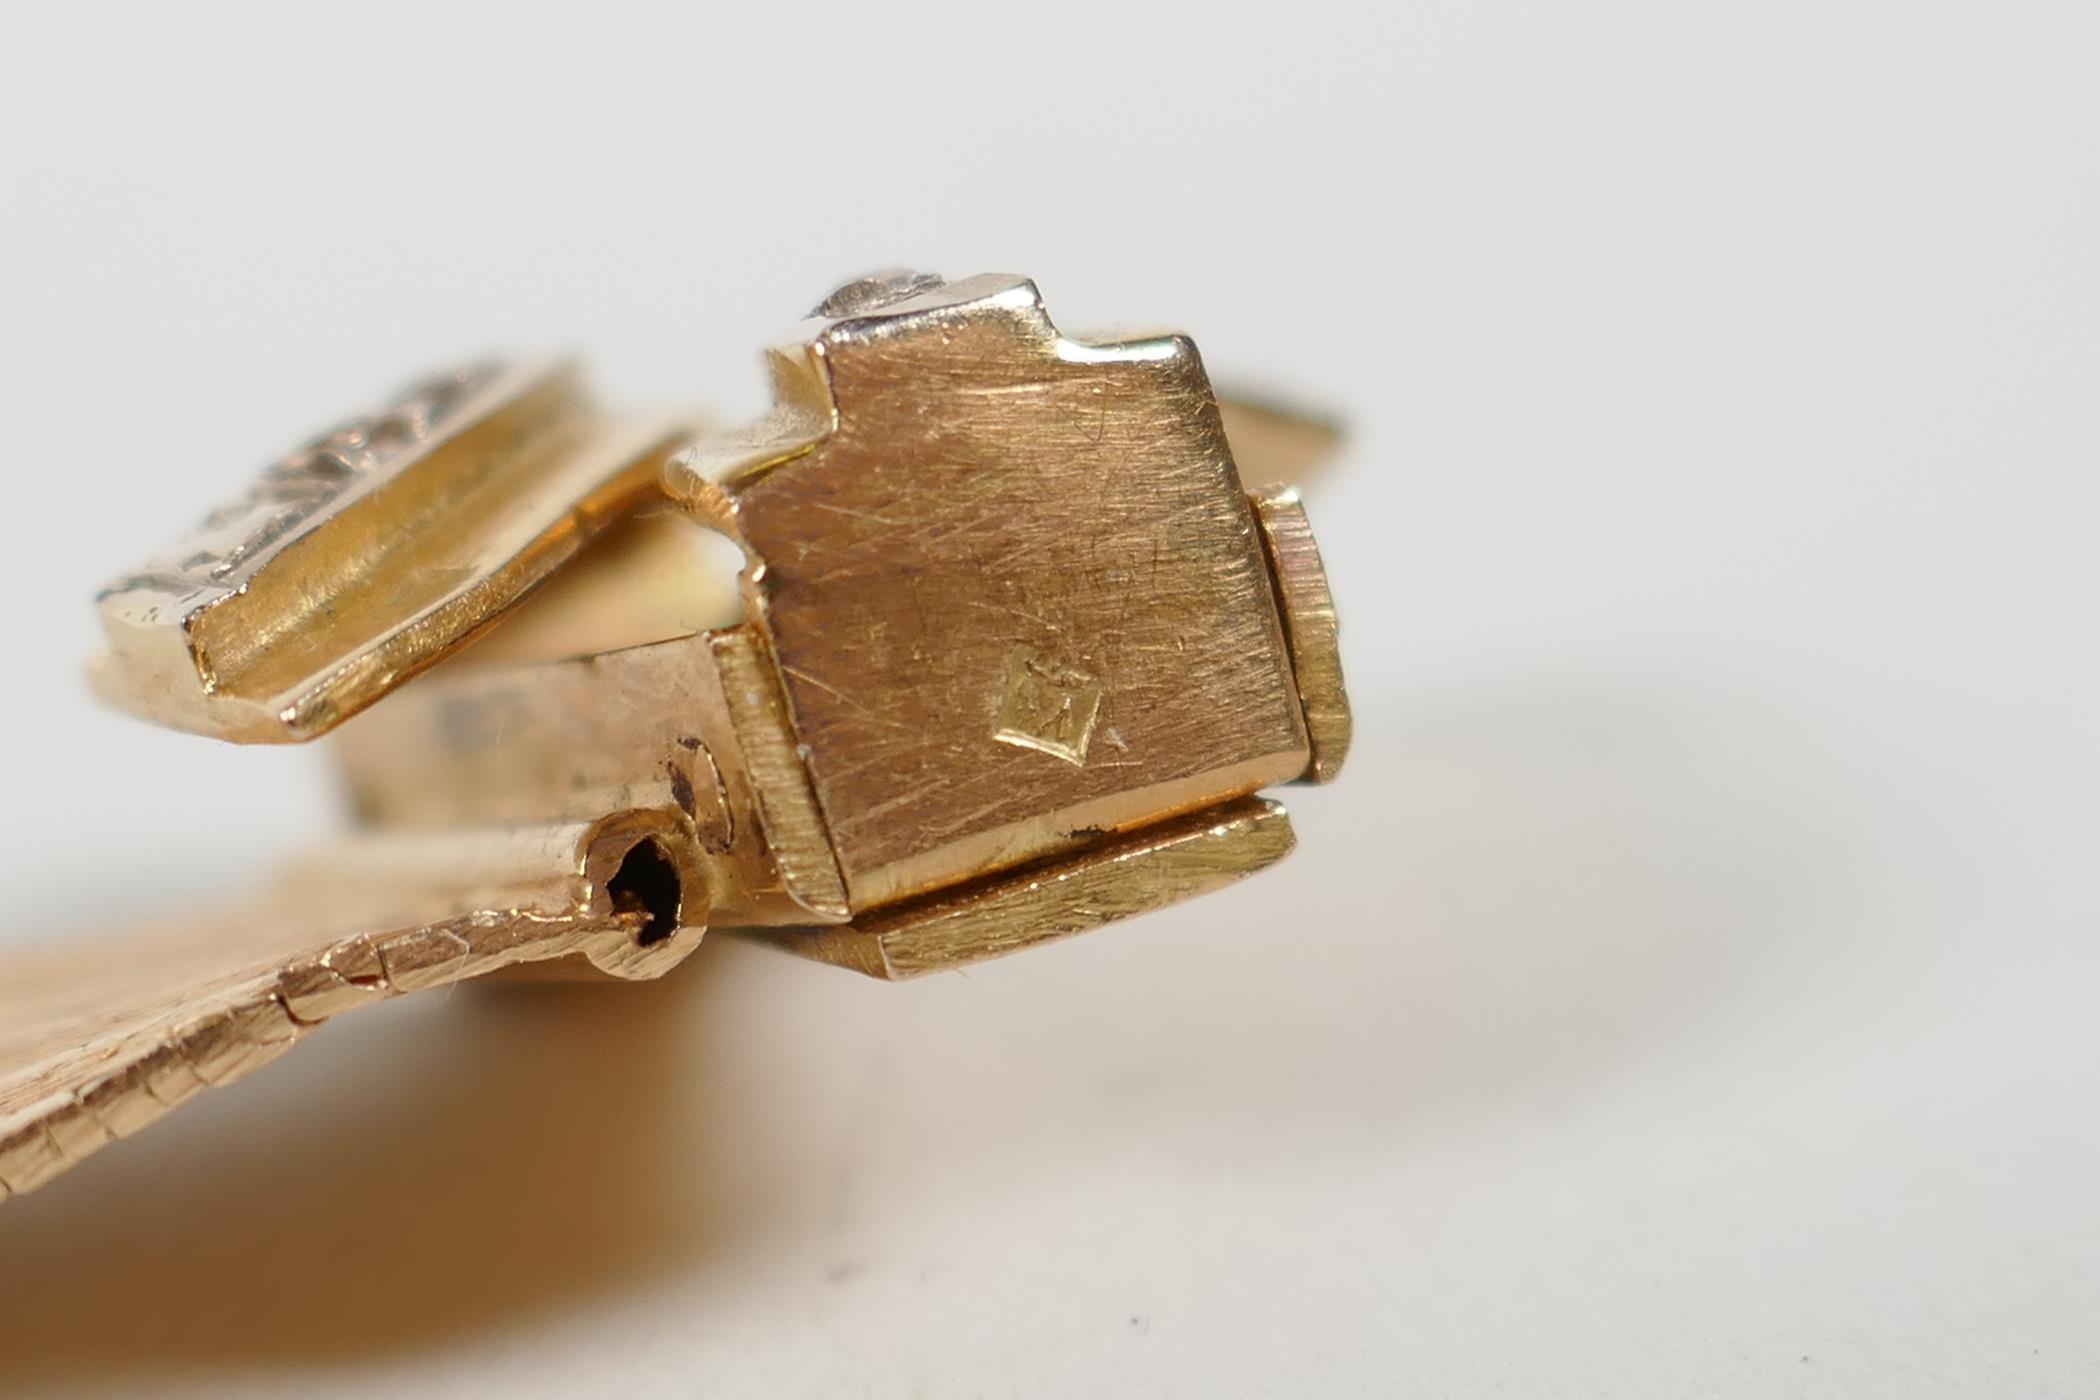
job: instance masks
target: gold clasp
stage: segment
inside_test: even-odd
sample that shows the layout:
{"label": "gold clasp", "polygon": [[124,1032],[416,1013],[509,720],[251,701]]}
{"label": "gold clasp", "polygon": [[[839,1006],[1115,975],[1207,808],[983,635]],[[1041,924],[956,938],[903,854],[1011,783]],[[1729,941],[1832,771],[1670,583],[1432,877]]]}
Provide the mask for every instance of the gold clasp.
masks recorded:
{"label": "gold clasp", "polygon": [[[708,435],[685,423],[617,423],[591,407],[569,371],[477,371],[317,445],[212,524],[213,536],[106,593],[104,693],[160,721],[240,740],[305,739],[373,706],[335,740],[360,815],[379,831],[507,832],[646,810],[682,832],[685,920],[760,929],[783,947],[887,977],[969,962],[1171,902],[1262,868],[1290,849],[1288,817],[1260,788],[1335,775],[1350,728],[1325,573],[1294,493],[1243,488],[1222,409],[1191,341],[1176,334],[1092,342],[1059,333],[1031,281],[886,274],[842,287],[770,361],[776,406],[756,424]],[[1323,432],[1273,411],[1248,411],[1249,428],[1301,460]],[[742,556],[734,589],[701,547],[708,531]]]}

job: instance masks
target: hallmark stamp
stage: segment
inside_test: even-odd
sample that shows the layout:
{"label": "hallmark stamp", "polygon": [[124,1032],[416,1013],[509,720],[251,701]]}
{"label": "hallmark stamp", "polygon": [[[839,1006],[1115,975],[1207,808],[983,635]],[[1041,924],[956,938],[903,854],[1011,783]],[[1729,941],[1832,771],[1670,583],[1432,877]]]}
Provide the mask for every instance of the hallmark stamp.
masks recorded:
{"label": "hallmark stamp", "polygon": [[1015,647],[1007,659],[1003,697],[992,738],[999,742],[1048,754],[1075,766],[1082,766],[1098,719],[1102,695],[1101,684],[1085,672],[1056,662],[1024,644]]}

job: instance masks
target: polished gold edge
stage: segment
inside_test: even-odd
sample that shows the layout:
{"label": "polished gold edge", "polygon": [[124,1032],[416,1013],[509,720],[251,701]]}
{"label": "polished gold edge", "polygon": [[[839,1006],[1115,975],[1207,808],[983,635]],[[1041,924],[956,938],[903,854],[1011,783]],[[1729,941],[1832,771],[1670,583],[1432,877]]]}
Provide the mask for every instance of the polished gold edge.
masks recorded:
{"label": "polished gold edge", "polygon": [[845,919],[850,912],[847,893],[824,820],[811,787],[777,679],[777,670],[761,639],[747,626],[710,636],[722,696],[742,761],[741,766],[755,796],[768,847],[786,894],[819,919]]}
{"label": "polished gold edge", "polygon": [[1077,857],[990,879],[862,916],[845,925],[819,929],[769,929],[744,932],[780,949],[883,979],[896,980],[980,962],[1158,909],[1229,884],[1273,864],[1293,848],[1294,838],[1285,808],[1272,801],[1248,796],[1121,838],[1109,840]]}
{"label": "polished gold edge", "polygon": [[152,568],[112,586],[99,603],[109,650],[91,666],[90,679],[101,698],[158,723],[240,742],[298,742],[325,732],[480,635],[607,527],[659,492],[663,461],[694,436],[695,423],[680,416],[628,421],[604,418],[571,365],[505,373],[463,402],[427,436],[391,456],[359,457],[357,470],[334,466],[325,477],[265,475],[259,502],[227,529],[252,533],[229,544],[207,533],[181,562],[192,574]]}
{"label": "polished gold edge", "polygon": [[[312,682],[300,685],[270,701],[287,736],[301,741],[325,733],[479,637],[583,549],[590,540],[656,493],[662,462],[690,436],[683,421],[663,420],[625,426],[595,439],[552,474],[531,484],[539,510],[523,512],[505,528],[491,532],[482,561],[468,583],[435,593],[424,606],[353,651],[346,662]],[[459,566],[440,559],[428,567],[438,577]],[[569,504],[556,510],[551,503],[563,497]]]}
{"label": "polished gold edge", "polygon": [[1316,540],[1295,487],[1269,487],[1250,494],[1276,585],[1301,708],[1311,748],[1310,763],[1303,776],[1312,782],[1329,782],[1339,774],[1351,742],[1353,726],[1340,659],[1338,618]]}

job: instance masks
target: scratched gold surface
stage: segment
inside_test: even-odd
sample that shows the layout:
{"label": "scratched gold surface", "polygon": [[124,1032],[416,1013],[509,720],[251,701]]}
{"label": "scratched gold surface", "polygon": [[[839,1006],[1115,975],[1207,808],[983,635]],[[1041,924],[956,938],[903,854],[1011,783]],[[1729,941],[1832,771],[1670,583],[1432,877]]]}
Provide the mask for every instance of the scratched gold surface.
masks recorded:
{"label": "scratched gold surface", "polygon": [[730,500],[727,522],[752,558],[751,612],[776,654],[795,729],[854,908],[875,907],[982,871],[1004,868],[1298,775],[1309,753],[1267,563],[1200,358],[1181,336],[1086,344],[1062,336],[1025,278],[983,277],[937,287],[872,312],[818,324],[778,391],[805,402],[795,424],[828,418],[832,426],[803,451],[778,450],[711,482]]}

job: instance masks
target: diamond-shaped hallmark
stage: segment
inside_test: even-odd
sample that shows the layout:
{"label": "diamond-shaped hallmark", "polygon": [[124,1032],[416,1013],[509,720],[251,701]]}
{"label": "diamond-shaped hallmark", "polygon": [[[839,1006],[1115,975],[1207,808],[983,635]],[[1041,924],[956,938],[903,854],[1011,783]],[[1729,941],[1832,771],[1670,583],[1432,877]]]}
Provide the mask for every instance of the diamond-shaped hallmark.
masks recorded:
{"label": "diamond-shaped hallmark", "polygon": [[1102,697],[1101,683],[1080,669],[1060,664],[1022,643],[1010,653],[1005,671],[1004,694],[993,736],[999,742],[1038,751],[1076,766],[1083,766],[1099,715]]}

